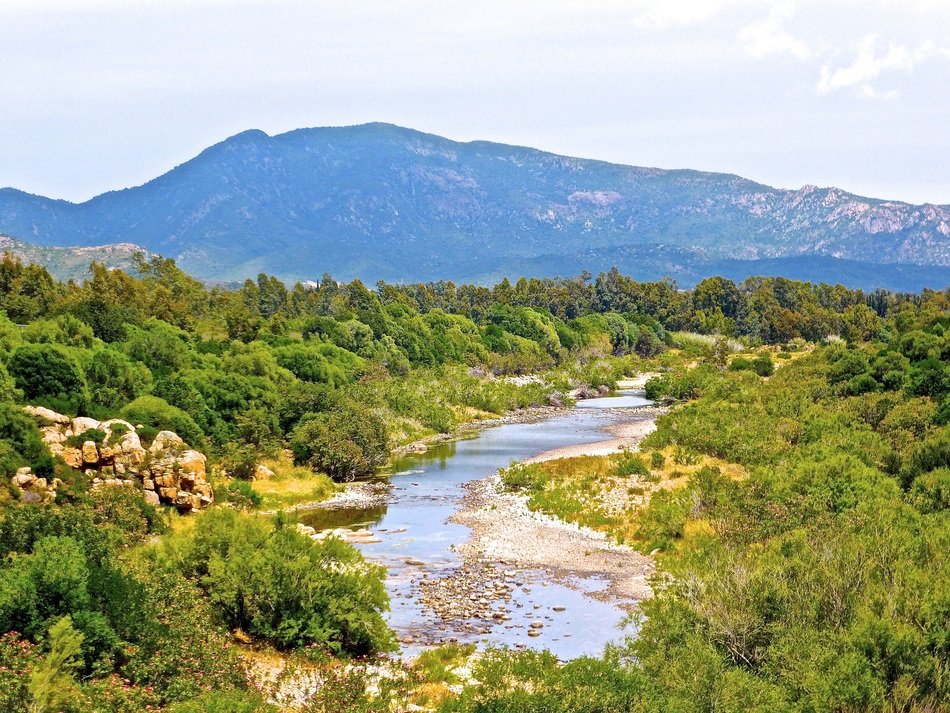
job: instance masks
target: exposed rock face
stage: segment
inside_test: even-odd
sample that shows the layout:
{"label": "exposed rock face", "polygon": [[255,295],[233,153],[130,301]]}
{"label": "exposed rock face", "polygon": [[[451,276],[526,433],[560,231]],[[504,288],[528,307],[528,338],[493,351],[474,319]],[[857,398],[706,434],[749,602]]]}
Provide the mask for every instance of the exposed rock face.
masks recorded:
{"label": "exposed rock face", "polygon": [[56,490],[63,484],[58,478],[49,483],[46,478],[38,477],[32,473],[31,468],[27,466],[17,470],[11,481],[18,491],[23,502],[52,502],[56,495]]}
{"label": "exposed rock face", "polygon": [[[120,419],[113,419],[102,422],[84,417],[73,419],[41,407],[28,407],[24,409],[42,422],[41,432],[52,454],[60,458],[73,469],[85,471],[93,476],[93,487],[114,486],[136,487],[142,489],[146,502],[173,506],[183,512],[206,507],[213,502],[213,492],[207,476],[205,455],[191,448],[173,431],[161,431],[146,451],[134,426]],[[19,489],[23,501],[48,502],[54,498],[58,481],[48,485],[46,480],[35,476],[26,469],[19,470],[11,482]],[[78,447],[69,444],[69,439],[92,429],[102,430],[107,435],[101,444],[87,439]]]}

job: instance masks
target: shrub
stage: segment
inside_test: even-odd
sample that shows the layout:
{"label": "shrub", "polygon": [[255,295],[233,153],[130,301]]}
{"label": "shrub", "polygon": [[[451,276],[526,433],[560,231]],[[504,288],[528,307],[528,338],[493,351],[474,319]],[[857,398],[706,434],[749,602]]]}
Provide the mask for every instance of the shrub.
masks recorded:
{"label": "shrub", "polygon": [[665,458],[662,452],[658,451],[653,451],[651,454],[651,469],[662,469],[665,465]]}
{"label": "shrub", "polygon": [[250,510],[259,507],[263,500],[262,496],[254,490],[250,482],[243,480],[234,480],[229,482],[225,490],[226,500],[230,504],[240,510]]}
{"label": "shrub", "polygon": [[169,709],[169,713],[263,713],[274,709],[265,703],[260,694],[255,691],[228,690],[224,691],[212,691],[206,692],[193,699],[172,705]]}
{"label": "shrub", "polygon": [[163,533],[168,529],[164,513],[154,506],[146,502],[140,490],[126,487],[101,487],[89,492],[89,499],[92,509],[92,520],[99,525],[109,525],[122,531],[124,542],[142,542],[150,535]]}
{"label": "shrub", "polygon": [[45,403],[74,413],[85,408],[88,400],[86,383],[79,365],[67,349],[57,344],[28,344],[20,347],[13,353],[7,367],[17,386],[23,393],[27,400]]}
{"label": "shrub", "polygon": [[918,476],[913,482],[910,493],[911,502],[923,513],[936,513],[950,509],[950,468],[943,467]]}
{"label": "shrub", "polygon": [[767,353],[761,353],[752,362],[753,371],[760,376],[765,377],[771,376],[774,372],[775,368],[771,358]]}
{"label": "shrub", "polygon": [[224,448],[218,463],[230,477],[242,480],[250,480],[254,478],[258,461],[257,453],[252,446],[229,443]]}
{"label": "shrub", "polygon": [[505,488],[511,491],[529,491],[540,490],[543,486],[544,480],[543,471],[535,464],[513,463],[507,468],[501,469],[499,473]]}
{"label": "shrub", "polygon": [[91,428],[80,434],[68,437],[66,442],[70,447],[78,448],[82,446],[85,441],[93,441],[97,446],[101,446],[104,442],[107,436],[106,432],[102,431],[101,429]]}
{"label": "shrub", "polygon": [[616,468],[616,474],[620,477],[627,477],[632,475],[645,476],[650,476],[650,470],[646,463],[640,455],[626,451],[621,457]]}
{"label": "shrub", "polygon": [[195,447],[201,447],[204,442],[204,434],[200,428],[190,416],[182,410],[169,404],[163,399],[153,396],[141,396],[124,407],[121,412],[122,417],[134,424],[140,424],[162,430],[170,430],[175,432],[188,444]]}
{"label": "shrub", "polygon": [[336,481],[348,481],[358,477],[373,474],[389,455],[388,432],[385,422],[370,410],[355,404],[349,404],[328,414],[318,414],[301,421],[291,435],[290,443],[296,464],[305,464],[316,470],[324,472]]}
{"label": "shrub", "polygon": [[49,465],[50,457],[48,449],[43,441],[35,420],[13,404],[0,402],[0,445],[4,446],[0,460],[0,467],[7,469],[3,474],[10,476],[21,465],[32,465],[37,473],[45,475],[41,466]]}
{"label": "shrub", "polygon": [[389,605],[383,582],[386,569],[366,562],[355,548],[335,538],[317,542],[299,533],[294,526],[280,521],[275,524],[260,518],[223,509],[206,512],[187,535],[167,552],[170,567],[180,567],[186,575],[198,582],[227,624],[257,636],[284,650],[316,645],[336,655],[363,655],[393,648],[393,638],[381,614]]}
{"label": "shrub", "polygon": [[31,672],[40,660],[40,655],[36,646],[23,638],[15,631],[0,635],[0,710],[12,713],[26,713],[29,694],[27,688]]}

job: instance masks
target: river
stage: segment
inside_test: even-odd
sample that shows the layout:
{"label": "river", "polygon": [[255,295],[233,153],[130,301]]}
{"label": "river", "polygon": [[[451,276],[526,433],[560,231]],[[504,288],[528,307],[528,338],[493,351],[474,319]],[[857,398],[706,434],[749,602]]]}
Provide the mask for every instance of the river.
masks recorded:
{"label": "river", "polygon": [[[508,572],[506,562],[497,562],[498,578],[507,582],[509,600],[504,603],[507,617],[476,621],[446,621],[438,617],[420,601],[420,581],[451,577],[463,564],[454,549],[469,539],[469,528],[449,522],[464,494],[463,484],[484,478],[503,467],[553,449],[602,441],[611,437],[604,429],[631,416],[631,409],[650,404],[639,391],[626,391],[613,396],[582,401],[571,412],[534,423],[514,423],[485,428],[467,437],[438,445],[423,453],[406,456],[395,462],[389,477],[392,488],[385,507],[301,512],[302,521],[317,528],[340,527],[368,527],[381,542],[358,545],[368,559],[387,567],[387,587],[393,605],[387,619],[408,653],[444,641],[472,642],[481,645],[501,645],[547,649],[563,659],[601,652],[605,644],[621,635],[620,625],[627,616],[626,608],[587,596],[605,584],[595,579],[576,579],[568,584],[551,579],[543,570]],[[543,624],[543,635],[529,635],[531,622]]]}

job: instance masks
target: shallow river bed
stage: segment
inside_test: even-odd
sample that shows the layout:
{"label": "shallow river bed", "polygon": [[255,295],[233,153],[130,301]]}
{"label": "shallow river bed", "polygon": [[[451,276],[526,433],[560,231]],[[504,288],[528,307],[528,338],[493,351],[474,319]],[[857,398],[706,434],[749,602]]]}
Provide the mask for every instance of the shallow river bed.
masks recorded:
{"label": "shallow river bed", "polygon": [[[511,463],[553,449],[602,441],[610,437],[604,429],[631,417],[631,408],[648,405],[641,392],[625,392],[617,396],[583,401],[568,414],[533,423],[512,423],[484,429],[467,438],[437,445],[427,452],[404,457],[395,463],[390,478],[392,486],[386,506],[369,509],[314,510],[301,513],[301,521],[319,529],[333,527],[366,527],[381,541],[358,545],[366,557],[387,567],[392,610],[387,617],[407,654],[441,642],[454,641],[548,649],[563,659],[600,652],[606,643],[623,635],[619,627],[635,602],[604,602],[587,595],[603,587],[605,583],[595,578],[556,581],[544,570],[522,569],[507,561],[465,563],[454,550],[469,539],[470,528],[449,522],[465,494],[462,485],[488,476]],[[434,610],[432,600],[443,602]]]}

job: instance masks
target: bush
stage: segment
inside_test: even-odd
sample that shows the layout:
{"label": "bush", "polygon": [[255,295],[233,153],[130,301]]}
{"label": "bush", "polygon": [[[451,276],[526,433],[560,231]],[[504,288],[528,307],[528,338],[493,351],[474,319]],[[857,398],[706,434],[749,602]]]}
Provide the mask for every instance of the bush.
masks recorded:
{"label": "bush", "polygon": [[32,344],[19,347],[12,355],[7,367],[17,386],[23,393],[25,399],[51,405],[75,413],[87,407],[88,397],[86,383],[79,365],[67,349],[57,344]]}
{"label": "bush", "polygon": [[191,531],[167,551],[167,562],[198,582],[212,603],[230,627],[237,627],[284,650],[315,645],[337,655],[362,655],[393,649],[394,641],[381,613],[389,606],[384,584],[385,568],[365,562],[357,549],[335,538],[317,542],[299,533],[295,526],[279,521],[275,524],[257,517],[222,509],[206,512]]}
{"label": "bush", "polygon": [[621,457],[617,465],[616,472],[617,476],[622,477],[627,477],[632,475],[645,476],[650,476],[650,470],[646,463],[640,455],[634,453],[626,452]]}
{"label": "bush", "polygon": [[67,445],[75,448],[79,448],[87,441],[92,441],[98,446],[102,446],[108,434],[100,429],[91,428],[80,434],[68,437],[66,443]]}
{"label": "bush", "polygon": [[15,631],[0,635],[0,710],[12,713],[27,713],[27,704],[30,697],[27,688],[31,671],[40,662],[40,655],[35,645],[24,639]]}
{"label": "bush", "polygon": [[274,709],[266,704],[257,691],[229,690],[227,691],[214,691],[206,692],[191,700],[175,704],[168,709],[170,713],[261,713]]}
{"label": "bush", "polygon": [[653,451],[651,454],[651,469],[662,469],[665,465],[665,458],[662,452],[658,451]]}
{"label": "bush", "polygon": [[511,491],[531,491],[543,489],[544,477],[543,472],[536,464],[512,463],[510,466],[499,471],[502,482],[506,488]]}
{"label": "bush", "polygon": [[135,488],[117,487],[100,487],[90,492],[88,497],[91,505],[93,522],[99,525],[109,525],[122,531],[124,542],[131,543],[144,542],[150,535],[164,533],[167,528],[164,512],[145,501],[141,491]]}
{"label": "bush", "polygon": [[922,512],[927,513],[937,513],[950,509],[950,468],[942,467],[919,476],[913,481],[910,493],[911,502]]}
{"label": "bush", "polygon": [[227,502],[239,510],[249,510],[254,509],[260,506],[263,500],[262,496],[254,490],[250,482],[243,480],[234,480],[228,483],[225,492]]}
{"label": "bush", "polygon": [[304,464],[316,470],[324,472],[336,481],[350,481],[357,477],[371,475],[385,462],[389,455],[388,432],[385,422],[370,410],[355,404],[349,404],[328,414],[317,414],[300,422],[291,435],[290,443],[296,464]]}
{"label": "bush", "polygon": [[230,477],[242,480],[253,480],[258,462],[257,451],[251,446],[229,443],[224,447],[223,452],[219,460],[219,464]]}
{"label": "bush", "polygon": [[31,465],[38,474],[45,475],[50,463],[50,455],[47,447],[43,441],[35,420],[14,404],[0,402],[0,454],[0,466],[7,477],[11,476],[19,466]]}
{"label": "bush", "polygon": [[753,369],[758,376],[766,377],[771,376],[774,372],[775,368],[771,358],[767,353],[761,353],[752,362]]}
{"label": "bush", "polygon": [[140,424],[161,430],[175,431],[188,445],[201,448],[204,443],[205,437],[201,429],[189,415],[179,408],[172,406],[162,399],[154,396],[141,396],[123,408],[121,412],[122,417],[134,424]]}

